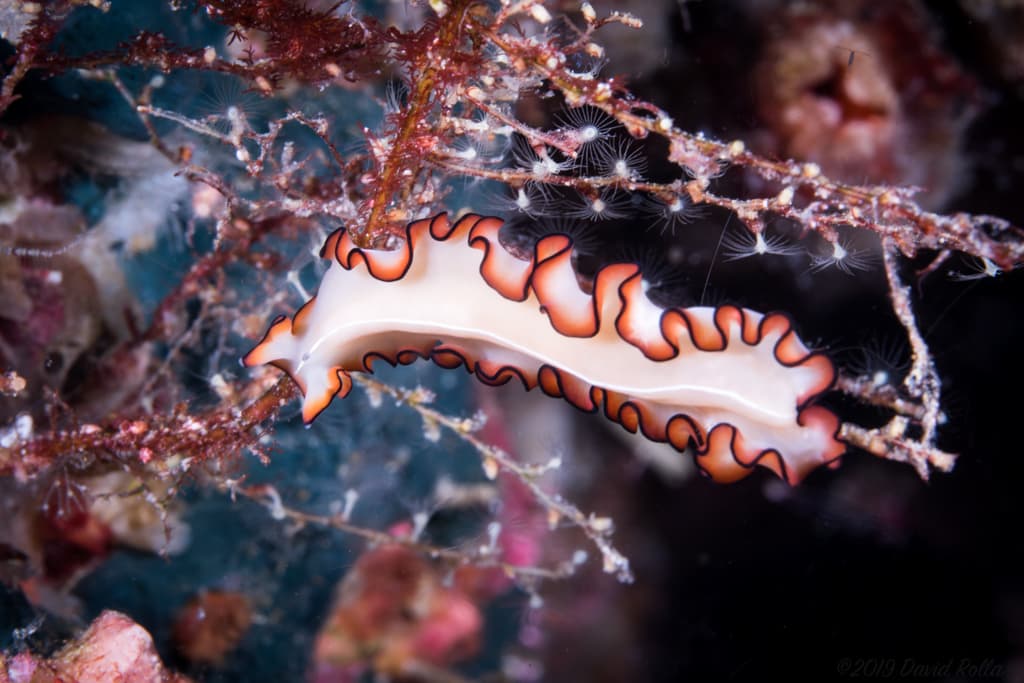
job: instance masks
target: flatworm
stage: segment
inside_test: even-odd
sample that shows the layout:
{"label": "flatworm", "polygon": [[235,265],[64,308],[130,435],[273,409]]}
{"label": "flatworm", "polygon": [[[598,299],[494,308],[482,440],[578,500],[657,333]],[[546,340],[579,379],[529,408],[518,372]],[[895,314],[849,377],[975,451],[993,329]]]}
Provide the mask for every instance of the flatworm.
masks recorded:
{"label": "flatworm", "polygon": [[760,464],[794,485],[818,465],[836,466],[845,447],[837,437],[839,420],[831,411],[811,403],[835,381],[835,367],[825,355],[808,351],[783,313],[764,314],[730,305],[715,307],[662,308],[649,301],[638,265],[626,263],[607,265],[596,274],[591,294],[581,290],[571,263],[572,241],[563,234],[547,235],[535,245],[531,260],[517,259],[498,242],[501,219],[470,214],[451,225],[446,214],[409,223],[401,248],[391,251],[357,248],[343,228],[329,235],[320,256],[333,260],[316,295],[291,318],[280,316],[272,323],[263,340],[242,359],[246,366],[270,363],[287,372],[303,391],[302,419],[309,424],[336,397],[345,397],[353,387],[349,372],[371,372],[378,358],[394,366],[428,358],[446,369],[464,366],[485,384],[500,385],[517,377],[528,391],[536,386],[586,412],[600,412],[632,433],[639,429],[648,439],[667,442],[682,452],[692,445],[699,468],[717,482],[738,481]]}

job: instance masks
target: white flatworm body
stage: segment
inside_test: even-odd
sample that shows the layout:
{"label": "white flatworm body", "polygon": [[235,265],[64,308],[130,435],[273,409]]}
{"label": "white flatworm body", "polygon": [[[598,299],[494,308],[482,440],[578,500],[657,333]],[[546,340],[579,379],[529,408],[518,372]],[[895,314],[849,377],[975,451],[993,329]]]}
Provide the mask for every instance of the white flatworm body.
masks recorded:
{"label": "white flatworm body", "polygon": [[788,317],[729,306],[662,309],[646,297],[640,269],[634,264],[614,264],[599,270],[590,293],[581,290],[570,261],[572,242],[565,235],[549,235],[538,242],[531,260],[517,259],[497,241],[501,219],[467,215],[452,225],[445,214],[409,224],[402,248],[392,251],[358,249],[341,229],[328,238],[321,255],[332,260],[316,295],[291,318],[278,317],[260,343],[243,360],[247,366],[270,363],[288,372],[304,392],[303,419],[310,423],[336,396],[343,397],[351,390],[350,372],[371,372],[377,358],[396,365],[427,357],[445,368],[464,366],[485,383],[499,385],[517,376],[528,390],[537,386],[587,412],[601,412],[630,431],[640,430],[650,439],[669,442],[681,451],[692,445],[701,470],[717,481],[739,480],[759,464],[795,484],[818,465],[835,465],[846,447],[836,437],[839,421],[828,409],[810,404],[834,382],[835,370],[827,356],[809,351],[796,335]]}

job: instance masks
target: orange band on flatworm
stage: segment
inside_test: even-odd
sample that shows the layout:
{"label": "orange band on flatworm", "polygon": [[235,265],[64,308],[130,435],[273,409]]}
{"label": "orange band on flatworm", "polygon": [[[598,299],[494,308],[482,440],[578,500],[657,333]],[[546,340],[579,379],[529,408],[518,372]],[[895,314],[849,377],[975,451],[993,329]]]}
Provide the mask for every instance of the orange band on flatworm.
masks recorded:
{"label": "orange band on flatworm", "polygon": [[292,319],[279,318],[244,360],[247,366],[270,363],[289,373],[304,391],[303,419],[309,422],[336,396],[344,396],[352,387],[348,372],[370,372],[377,358],[396,365],[428,357],[445,369],[464,367],[489,386],[519,379],[527,390],[536,386],[586,412],[600,412],[624,428],[682,450],[693,448],[701,470],[717,481],[734,481],[761,465],[793,484],[820,465],[835,465],[845,448],[836,436],[840,422],[828,409],[810,404],[833,384],[836,370],[825,355],[808,351],[785,314],[764,314],[734,306],[663,309],[647,299],[642,274],[633,263],[612,264],[598,271],[591,294],[580,289],[571,265],[572,241],[567,235],[549,235],[537,242],[531,260],[520,260],[503,248],[497,237],[503,222],[498,218],[468,215],[452,224],[445,213],[409,224],[399,248],[393,251],[358,248],[343,229],[330,234],[320,254],[332,262],[316,294]]}

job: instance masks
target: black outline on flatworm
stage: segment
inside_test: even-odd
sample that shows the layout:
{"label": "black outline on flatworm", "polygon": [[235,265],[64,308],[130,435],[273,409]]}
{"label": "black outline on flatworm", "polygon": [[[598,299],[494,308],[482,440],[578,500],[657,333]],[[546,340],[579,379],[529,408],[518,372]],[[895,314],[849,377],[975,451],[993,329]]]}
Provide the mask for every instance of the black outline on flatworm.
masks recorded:
{"label": "black outline on flatworm", "polygon": [[[740,430],[732,423],[719,423],[706,430],[691,415],[677,411],[661,424],[660,433],[652,433],[644,424],[657,421],[642,402],[626,398],[614,411],[608,395],[617,393],[596,385],[589,385],[570,371],[547,364],[539,364],[531,382],[529,372],[515,366],[501,365],[493,372],[486,372],[479,360],[471,357],[455,345],[438,340],[433,347],[423,349],[400,347],[392,352],[370,349],[361,358],[362,368],[372,373],[372,363],[378,358],[392,365],[409,364],[418,359],[431,360],[447,370],[463,366],[481,382],[490,386],[501,386],[517,376],[527,391],[539,385],[546,396],[560,397],[584,413],[603,412],[606,418],[632,432],[639,431],[651,441],[672,443],[671,435],[676,421],[683,420],[696,454],[695,460],[702,473],[711,476],[700,461],[710,453],[713,434],[720,429],[732,429],[727,445],[734,464],[751,471],[767,457],[774,456],[784,479],[790,481],[790,472],[783,454],[774,448],[762,449],[749,463],[741,460],[736,451]],[[595,326],[593,332],[585,335],[573,335],[558,329],[549,309],[557,307],[557,299],[545,303],[534,282],[535,273],[543,264],[573,251],[572,237],[559,232],[546,236],[535,245],[520,298],[508,297],[484,275],[484,266],[492,256],[492,249],[501,249],[514,258],[498,241],[472,232],[481,221],[502,219],[469,213],[453,223],[448,223],[446,212],[430,218],[411,222],[405,226],[405,241],[400,249],[407,257],[398,277],[386,278],[375,272],[374,263],[377,251],[352,246],[344,257],[337,252],[343,243],[352,243],[341,227],[329,235],[320,253],[325,258],[333,241],[335,260],[348,271],[362,262],[371,276],[382,282],[395,282],[405,277],[412,265],[419,240],[428,234],[434,241],[446,241],[456,234],[465,235],[467,246],[483,252],[478,273],[487,286],[503,297],[521,303],[534,292],[553,329],[561,334],[578,338],[591,338],[600,331],[602,302],[598,300],[602,275],[610,268],[627,264],[608,264],[595,273],[591,304]],[[649,361],[658,363],[671,361],[679,356],[680,348],[666,333],[667,315],[678,315],[694,347],[704,353],[726,351],[735,340],[728,334],[728,323],[735,318],[739,325],[738,339],[748,346],[757,346],[764,340],[766,325],[782,325],[781,334],[771,350],[774,360],[784,367],[793,368],[825,360],[830,371],[827,380],[814,387],[796,408],[797,425],[804,426],[805,412],[812,402],[832,387],[837,375],[834,365],[826,355],[810,350],[796,361],[786,362],[780,357],[782,345],[794,341],[802,344],[789,315],[779,312],[765,313],[751,331],[752,338],[748,339],[748,318],[744,309],[729,304],[715,308],[710,329],[695,321],[684,307],[664,308],[657,323],[663,342],[672,352],[669,357],[657,358],[650,355],[649,345],[629,340],[621,329],[630,299],[624,289],[643,273],[638,269],[615,286],[620,305],[614,321],[615,329],[621,340],[640,350]],[[570,400],[565,389],[570,377],[572,382],[588,387],[587,393],[592,409]],[[541,243],[553,237],[565,238],[566,244],[544,258],[539,258]],[[716,332],[719,342],[710,346],[699,344],[695,328]],[[246,358],[269,339],[272,332],[287,316],[278,316]],[[302,389],[302,383],[292,374],[291,363],[284,359],[269,362],[288,373]],[[290,322],[288,332],[294,334],[294,323],[313,302],[315,296],[297,310]],[[839,421],[831,411],[821,409],[837,423],[831,437],[838,447],[845,447],[839,439]],[[553,372],[557,392],[549,391],[541,377],[547,371]],[[352,386],[344,376],[348,371],[335,366],[341,386],[337,394]],[[832,466],[842,457],[841,450],[838,454],[817,466]],[[438,230],[443,220],[448,230]]]}

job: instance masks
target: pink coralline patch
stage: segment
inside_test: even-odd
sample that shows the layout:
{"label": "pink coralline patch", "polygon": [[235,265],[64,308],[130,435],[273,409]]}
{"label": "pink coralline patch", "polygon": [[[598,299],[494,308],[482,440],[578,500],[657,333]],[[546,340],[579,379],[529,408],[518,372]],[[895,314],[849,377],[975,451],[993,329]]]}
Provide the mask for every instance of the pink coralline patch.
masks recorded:
{"label": "pink coralline patch", "polygon": [[77,643],[73,643],[62,650],[53,658],[52,664],[59,677],[66,678],[82,683],[180,683],[188,680],[169,671],[164,667],[156,651],[150,634],[126,615],[109,610],[102,613],[90,626]]}
{"label": "pink coralline patch", "polygon": [[845,182],[899,183],[918,186],[931,193],[936,203],[952,189],[957,177],[957,156],[949,152],[958,148],[959,138],[972,115],[977,97],[976,84],[943,52],[922,8],[912,1],[896,1],[887,3],[853,2],[787,5],[768,14],[771,23],[754,78],[758,110],[766,125],[758,144],[774,155],[817,162],[827,174]]}
{"label": "pink coralline patch", "polygon": [[30,683],[38,668],[40,668],[40,662],[33,656],[30,653],[24,652],[16,655],[6,662],[2,654],[0,657],[0,683]]}
{"label": "pink coralline patch", "polygon": [[[539,564],[541,557],[539,536],[543,528],[539,522],[534,529],[524,529],[520,530],[504,528],[498,539],[498,546],[502,553],[503,560],[509,564],[519,567],[533,566]],[[512,482],[510,486],[502,487],[507,490],[514,487],[525,488],[517,482]]]}
{"label": "pink coralline patch", "polygon": [[165,668],[156,651],[150,634],[126,615],[109,610],[102,613],[79,639],[67,645],[47,661],[27,653],[22,653],[7,661],[0,655],[0,683],[189,683],[190,679]]}
{"label": "pink coralline patch", "polygon": [[477,606],[460,589],[444,587],[439,571],[410,549],[396,544],[372,549],[362,555],[340,584],[335,604],[318,636],[314,649],[314,679],[319,683],[347,681],[366,666],[385,674],[398,675],[420,665],[447,666],[474,654],[477,649],[483,621]]}
{"label": "pink coralline patch", "polygon": [[440,664],[462,660],[474,654],[478,646],[478,634],[482,626],[482,617],[477,607],[466,596],[455,590],[447,590],[432,602],[431,610],[414,631],[410,640],[410,651],[420,660]]}

